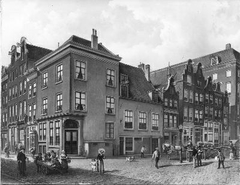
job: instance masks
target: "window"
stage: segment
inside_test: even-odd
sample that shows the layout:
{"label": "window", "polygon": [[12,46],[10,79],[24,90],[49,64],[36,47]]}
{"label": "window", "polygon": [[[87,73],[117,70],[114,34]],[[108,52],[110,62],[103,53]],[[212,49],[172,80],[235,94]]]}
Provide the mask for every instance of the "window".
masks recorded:
{"label": "window", "polygon": [[188,100],[188,90],[186,89],[184,89],[184,101],[187,102]]}
{"label": "window", "polygon": [[176,128],[177,128],[177,116],[176,115],[172,116],[174,117],[173,123],[174,123],[173,127]]}
{"label": "window", "polygon": [[199,100],[199,98],[198,93],[195,93],[195,103],[198,104]]}
{"label": "window", "polygon": [[57,73],[56,74],[56,82],[61,82],[63,79],[63,65],[61,64],[62,65],[58,65],[56,68]]}
{"label": "window", "polygon": [[15,89],[16,88],[12,87],[12,98],[16,97],[15,96]]}
{"label": "window", "polygon": [[39,123],[39,140],[42,140],[43,138],[43,124],[41,123]]}
{"label": "window", "polygon": [[31,96],[35,97],[36,95],[36,83],[34,83],[33,86],[33,95]]}
{"label": "window", "polygon": [[199,95],[199,103],[202,104],[204,100],[203,99],[203,94],[201,92]]}
{"label": "window", "polygon": [[58,120],[59,121],[55,121],[55,145],[60,145],[60,121]]}
{"label": "window", "polygon": [[22,76],[23,72],[23,66],[21,64],[19,67],[19,75]]}
{"label": "window", "polygon": [[169,126],[172,127],[173,127],[173,115],[169,115]]}
{"label": "window", "polygon": [[222,100],[223,99],[219,98],[219,105],[222,106]]}
{"label": "window", "polygon": [[230,95],[231,93],[231,82],[227,82],[226,85],[226,90]]}
{"label": "window", "polygon": [[218,105],[218,99],[219,98],[215,97],[215,105]]}
{"label": "window", "polygon": [[147,129],[147,119],[146,112],[139,112],[139,129]]}
{"label": "window", "polygon": [[159,114],[152,113],[152,130],[158,130],[159,120]]}
{"label": "window", "polygon": [[9,100],[11,100],[11,94],[12,90],[13,89],[9,88]]}
{"label": "window", "polygon": [[44,72],[46,73],[43,73],[42,78],[42,88],[44,88],[48,86],[48,72]]}
{"label": "window", "polygon": [[48,108],[48,99],[47,98],[43,98],[42,103],[42,114],[47,114]]}
{"label": "window", "polygon": [[199,120],[199,112],[198,114],[199,111],[195,109],[195,121],[198,122]]}
{"label": "window", "polygon": [[27,111],[27,102],[25,101],[23,101],[23,111],[24,117],[26,115]]}
{"label": "window", "polygon": [[33,120],[36,120],[36,104],[33,104]]}
{"label": "window", "polygon": [[174,100],[174,108],[177,108],[178,107],[178,103],[177,100]]}
{"label": "window", "polygon": [[199,110],[199,121],[202,122],[203,120],[203,110]]}
{"label": "window", "polygon": [[75,95],[75,109],[78,110],[86,110],[86,93],[84,92],[76,92]]}
{"label": "window", "polygon": [[193,91],[189,91],[189,102],[192,103],[193,101]]}
{"label": "window", "polygon": [[209,94],[207,92],[205,95],[205,103],[209,103]]}
{"label": "window", "polygon": [[132,151],[133,149],[133,138],[127,137],[125,139],[125,143],[126,147],[125,150],[128,151]]}
{"label": "window", "polygon": [[164,105],[167,106],[168,106],[168,99],[166,98],[164,98]]}
{"label": "window", "polygon": [[115,71],[110,69],[107,69],[107,85],[110,86],[115,86]]}
{"label": "window", "polygon": [[15,115],[17,121],[18,111],[18,107],[16,103],[15,106]]}
{"label": "window", "polygon": [[23,94],[26,93],[27,89],[27,81],[25,79],[23,83],[24,83],[24,85],[23,90],[24,88],[23,93]]}
{"label": "window", "polygon": [[62,94],[57,94],[57,98],[56,96],[57,102],[56,107],[56,111],[62,111]]}
{"label": "window", "polygon": [[86,80],[86,63],[82,61],[76,61],[76,66],[75,71],[76,69],[75,75],[76,79],[85,80]]}
{"label": "window", "polygon": [[210,99],[209,103],[212,104],[213,104],[213,95],[210,94]]}
{"label": "window", "polygon": [[184,121],[188,121],[188,108],[186,107],[184,107]]}
{"label": "window", "polygon": [[22,109],[23,111],[22,107],[23,109],[22,102],[20,102],[19,105],[19,116],[21,121],[22,117]]}
{"label": "window", "polygon": [[226,77],[231,77],[231,70],[227,70],[226,73]]}
{"label": "window", "polygon": [[210,110],[209,114],[209,118],[212,118],[213,116],[213,107],[210,107],[209,110]]}
{"label": "window", "polygon": [[220,109],[218,112],[218,117],[221,118],[222,112]]}
{"label": "window", "polygon": [[29,117],[28,118],[30,119],[28,119],[30,123],[32,120],[32,107],[33,106],[29,105],[28,115]]}
{"label": "window", "polygon": [[192,82],[192,77],[189,75],[187,75],[187,81],[190,85]]}
{"label": "window", "polygon": [[215,119],[218,119],[218,111],[216,109],[214,112]]}
{"label": "window", "polygon": [[15,96],[16,98],[18,94],[17,91],[17,84],[15,87]]}
{"label": "window", "polygon": [[46,140],[46,123],[43,123],[43,140]]}
{"label": "window", "polygon": [[23,88],[23,84],[24,83],[20,82],[19,89],[19,95],[22,95]]}
{"label": "window", "polygon": [[173,106],[173,102],[172,99],[169,99],[169,106],[172,107]]}
{"label": "window", "polygon": [[213,74],[212,80],[214,81],[215,79],[216,81],[218,76],[216,72],[215,74]]}
{"label": "window", "polygon": [[205,109],[205,116],[207,119],[209,111],[209,107],[206,106]]}
{"label": "window", "polygon": [[28,98],[31,98],[32,94],[32,85],[29,85],[28,94]]}
{"label": "window", "polygon": [[125,110],[125,123],[124,128],[128,129],[132,129],[133,127],[133,111],[131,110]]}
{"label": "window", "polygon": [[193,121],[193,108],[189,108],[189,121]]}
{"label": "window", "polygon": [[27,67],[25,62],[23,65],[23,74],[27,71]]}
{"label": "window", "polygon": [[114,113],[115,113],[115,99],[113,97],[107,96],[106,99],[106,112],[111,114]]}
{"label": "window", "polygon": [[113,139],[114,137],[114,123],[106,123],[106,128],[105,137],[109,139]]}
{"label": "window", "polygon": [[128,97],[129,92],[128,94],[129,91],[128,88],[128,84],[121,84],[120,89],[121,87],[121,96],[124,97]]}
{"label": "window", "polygon": [[168,128],[169,127],[168,118],[168,114],[165,113],[164,116],[164,128]]}
{"label": "window", "polygon": [[49,125],[49,145],[53,145],[53,122],[50,122]]}

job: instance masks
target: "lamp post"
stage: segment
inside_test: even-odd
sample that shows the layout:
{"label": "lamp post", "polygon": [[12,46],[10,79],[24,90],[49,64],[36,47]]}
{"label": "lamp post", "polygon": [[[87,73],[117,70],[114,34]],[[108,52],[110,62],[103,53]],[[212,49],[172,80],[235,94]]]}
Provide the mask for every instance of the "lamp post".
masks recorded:
{"label": "lamp post", "polygon": [[183,125],[179,125],[179,129],[180,143],[180,163],[182,163],[182,137]]}

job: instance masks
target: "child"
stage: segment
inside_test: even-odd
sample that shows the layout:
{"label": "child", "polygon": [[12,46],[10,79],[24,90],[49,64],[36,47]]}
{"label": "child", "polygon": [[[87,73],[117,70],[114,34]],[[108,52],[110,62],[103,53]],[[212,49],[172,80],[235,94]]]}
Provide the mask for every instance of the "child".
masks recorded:
{"label": "child", "polygon": [[37,165],[37,161],[42,161],[42,153],[38,153],[38,155],[35,160],[35,163],[37,167],[37,172],[40,172],[41,171],[41,167],[38,163]]}
{"label": "child", "polygon": [[92,170],[93,171],[97,171],[97,163],[96,159],[92,159],[91,163],[90,163]]}

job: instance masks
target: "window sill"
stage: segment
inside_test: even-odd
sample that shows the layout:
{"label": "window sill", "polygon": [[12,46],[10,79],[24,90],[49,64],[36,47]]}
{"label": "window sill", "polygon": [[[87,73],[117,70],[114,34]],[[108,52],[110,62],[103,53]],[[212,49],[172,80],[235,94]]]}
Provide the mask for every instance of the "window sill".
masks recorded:
{"label": "window sill", "polygon": [[74,80],[80,81],[87,82],[87,79],[83,79],[75,78]]}
{"label": "window sill", "polygon": [[134,128],[124,128],[124,131],[134,131]]}
{"label": "window sill", "polygon": [[42,86],[42,90],[44,90],[48,88],[48,86],[44,86],[43,88]]}
{"label": "window sill", "polygon": [[63,82],[63,80],[55,82],[55,85],[57,85]]}
{"label": "window sill", "polygon": [[147,131],[149,130],[147,129],[138,129],[138,131],[148,132]]}
{"label": "window sill", "polygon": [[104,113],[107,115],[112,116],[116,116],[115,113]]}
{"label": "window sill", "polygon": [[106,87],[115,88],[116,88],[116,85],[111,85],[113,86],[109,85],[106,84]]}
{"label": "window sill", "polygon": [[87,113],[87,110],[74,110],[77,112]]}

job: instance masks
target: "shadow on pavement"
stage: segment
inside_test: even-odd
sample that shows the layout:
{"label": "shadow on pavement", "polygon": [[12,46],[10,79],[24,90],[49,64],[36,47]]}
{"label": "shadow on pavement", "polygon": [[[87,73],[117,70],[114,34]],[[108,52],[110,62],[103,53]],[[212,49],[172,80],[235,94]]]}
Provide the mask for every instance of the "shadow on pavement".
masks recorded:
{"label": "shadow on pavement", "polygon": [[207,166],[213,163],[214,162],[204,162],[202,166]]}
{"label": "shadow on pavement", "polygon": [[232,168],[232,166],[228,166],[226,167],[225,168],[225,169]]}

